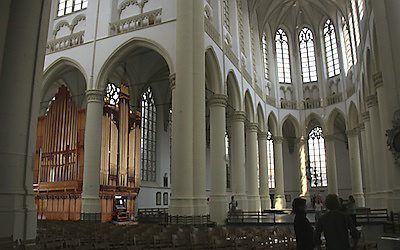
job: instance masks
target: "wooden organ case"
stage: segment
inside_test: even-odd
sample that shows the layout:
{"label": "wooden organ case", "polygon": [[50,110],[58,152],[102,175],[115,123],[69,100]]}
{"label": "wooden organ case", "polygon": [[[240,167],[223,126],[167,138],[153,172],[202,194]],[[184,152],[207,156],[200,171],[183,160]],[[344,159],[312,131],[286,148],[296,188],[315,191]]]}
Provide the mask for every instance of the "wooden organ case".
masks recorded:
{"label": "wooden organ case", "polygon": [[103,120],[102,145],[102,152],[100,176],[100,194],[102,210],[102,221],[107,221],[111,220],[115,207],[115,196],[123,197],[127,200],[126,209],[129,215],[133,215],[135,208],[135,201],[139,191],[140,181],[140,113],[132,111],[129,106],[129,88],[123,84],[119,87],[111,83],[107,85],[106,91]]}
{"label": "wooden organ case", "polygon": [[85,110],[77,108],[66,86],[61,86],[51,102],[45,115],[39,117],[37,128],[37,138],[34,171],[34,183],[35,197],[38,214],[39,219],[62,220],[80,220],[83,167],[83,151],[85,120]]}
{"label": "wooden organ case", "polygon": [[[70,93],[66,86],[61,86],[52,101],[45,115],[41,116],[38,121],[36,150],[34,172],[34,184],[35,198],[39,219],[58,220],[79,220],[81,212],[81,200],[83,179],[85,114],[85,110],[77,108],[73,101]],[[140,113],[131,111],[129,107],[129,96],[128,88],[122,84],[120,88],[113,84],[108,84],[105,98],[102,125],[102,143],[100,177],[101,221],[111,221],[114,208],[114,200],[116,196],[124,197],[127,201],[127,210],[129,214],[134,215],[135,201],[139,190],[140,180]]]}

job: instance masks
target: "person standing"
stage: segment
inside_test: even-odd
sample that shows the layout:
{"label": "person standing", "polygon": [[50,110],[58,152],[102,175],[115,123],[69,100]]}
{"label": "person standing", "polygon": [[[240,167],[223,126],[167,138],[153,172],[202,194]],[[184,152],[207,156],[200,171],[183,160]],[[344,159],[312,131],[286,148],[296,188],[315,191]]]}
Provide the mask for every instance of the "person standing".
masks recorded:
{"label": "person standing", "polygon": [[316,201],[315,206],[315,222],[317,222],[322,215],[323,208],[323,204],[321,200],[321,199],[318,198]]}
{"label": "person standing", "polygon": [[317,223],[315,232],[314,241],[317,246],[321,246],[322,242],[321,239],[321,235],[323,232],[326,240],[326,250],[348,250],[352,249],[350,245],[349,231],[353,241],[353,249],[356,249],[360,236],[360,232],[358,231],[348,215],[344,213],[339,211],[339,200],[337,194],[329,194],[326,198],[325,205],[328,210],[328,212],[321,216]]}
{"label": "person standing", "polygon": [[296,250],[313,250],[314,248],[313,235],[314,231],[309,221],[306,217],[306,200],[301,198],[294,198],[292,205],[293,210],[292,211],[295,215],[294,224],[294,228],[296,236]]}
{"label": "person standing", "polygon": [[354,197],[351,194],[349,197],[349,201],[347,205],[347,210],[351,218],[354,225],[357,226],[356,213],[356,205]]}

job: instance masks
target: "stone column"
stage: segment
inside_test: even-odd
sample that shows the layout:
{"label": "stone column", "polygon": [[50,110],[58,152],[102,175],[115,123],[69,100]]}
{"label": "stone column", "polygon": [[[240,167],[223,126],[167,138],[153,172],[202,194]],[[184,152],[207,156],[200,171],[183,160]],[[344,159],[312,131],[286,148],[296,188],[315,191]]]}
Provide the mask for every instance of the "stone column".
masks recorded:
{"label": "stone column", "polygon": [[335,139],[334,135],[327,135],[325,136],[324,136],[326,148],[327,171],[328,187],[328,193],[331,194],[338,194],[337,173],[336,160],[335,143]]}
{"label": "stone column", "polygon": [[359,133],[358,128],[356,128],[347,131],[349,153],[350,165],[352,184],[352,193],[356,201],[356,205],[359,207],[365,207],[365,200],[363,191],[362,176],[361,164],[360,155],[359,138],[358,137]]}
{"label": "stone column", "polygon": [[376,196],[376,191],[377,189],[375,177],[374,162],[374,154],[372,142],[371,137],[371,133],[370,116],[368,111],[367,111],[362,114],[362,116],[365,127],[365,141],[363,145],[366,149],[366,157],[364,158],[367,164],[366,165],[368,168],[369,176],[368,180],[370,188],[366,203],[367,206],[373,208],[377,207],[375,198]]}
{"label": "stone column", "polygon": [[246,172],[246,181],[248,205],[248,211],[260,211],[260,199],[258,186],[257,161],[257,139],[258,125],[255,123],[251,123],[246,126]]}
{"label": "stone column", "polygon": [[36,134],[36,130],[40,99],[40,88],[42,84],[43,66],[51,2],[46,0],[28,1],[10,1],[6,0],[0,2],[0,80],[1,84],[0,99],[0,119],[1,123],[0,138],[0,198],[1,202],[0,209],[0,238],[13,236],[14,240],[23,239],[35,239],[37,215],[33,190],[33,175],[32,170],[34,165]]}
{"label": "stone column", "polygon": [[284,188],[284,179],[283,158],[283,151],[282,149],[283,137],[279,136],[275,136],[274,139],[274,147],[275,159],[274,157],[275,163],[275,208],[278,209],[285,209],[286,207],[286,202]]}
{"label": "stone column", "polygon": [[372,95],[367,98],[367,104],[369,112],[370,117],[371,133],[371,151],[373,152],[374,174],[375,178],[376,186],[375,202],[378,208],[387,208],[388,190],[388,184],[386,164],[385,158],[383,156],[383,149],[384,145],[382,145],[383,136],[380,123],[380,114],[378,109],[378,105],[376,95]]}
{"label": "stone column", "polygon": [[269,189],[268,163],[267,156],[267,142],[268,134],[264,132],[259,132],[258,134],[258,138],[259,160],[259,177],[260,189],[259,189],[261,204],[261,211],[271,209],[271,205]]}
{"label": "stone column", "polygon": [[361,141],[362,153],[363,170],[364,177],[365,195],[366,207],[373,207],[373,203],[371,201],[370,196],[372,188],[371,176],[370,167],[370,163],[368,160],[368,153],[367,136],[365,123],[361,123],[360,126]]}
{"label": "stone column", "polygon": [[244,112],[240,111],[236,111],[230,118],[230,122],[232,127],[231,144],[231,159],[232,169],[231,167],[232,175],[232,180],[231,184],[232,188],[232,192],[238,202],[239,209],[246,211],[247,209],[247,202],[245,182],[245,141],[244,136],[245,132],[244,129],[244,125],[246,117]]}
{"label": "stone column", "polygon": [[[193,37],[193,94],[192,92],[193,100],[193,165],[193,199],[194,215],[206,215],[208,212],[208,208],[206,192],[206,120],[205,75],[205,49],[204,36],[205,32],[204,27],[204,1],[190,0],[193,4],[193,31],[192,29]],[[179,41],[177,41],[177,49],[179,49]],[[187,42],[183,39],[182,44]],[[188,1],[186,0],[177,0],[180,1]]]}
{"label": "stone column", "polygon": [[307,173],[307,145],[307,141],[306,139],[303,135],[302,137],[298,139],[297,143],[298,153],[298,159],[300,171],[300,191],[301,189],[300,197],[301,197],[307,200],[307,204],[311,202],[310,197],[310,192],[309,194],[310,188],[310,184],[308,180]]}
{"label": "stone column", "polygon": [[86,115],[85,136],[84,145],[84,165],[83,182],[82,201],[81,220],[100,220],[101,207],[99,195],[100,185],[101,148],[102,130],[102,121],[104,102],[104,91],[96,90],[88,90],[86,93],[87,102]]}
{"label": "stone column", "polygon": [[225,141],[226,124],[225,117],[225,110],[227,102],[227,96],[225,95],[214,94],[209,101],[210,115],[210,148],[211,170],[211,184],[210,207],[210,212],[211,220],[219,224],[224,224],[228,210],[228,206],[226,192],[226,165],[225,156],[226,152]]}
{"label": "stone column", "polygon": [[[399,110],[400,104],[400,88],[399,84],[400,80],[400,70],[398,66],[400,63],[400,53],[398,46],[400,43],[400,31],[398,27],[400,20],[400,2],[395,0],[383,0],[381,1],[371,1],[371,4],[375,18],[374,19],[376,30],[378,34],[376,38],[379,51],[379,57],[376,63],[376,69],[377,73],[374,76],[374,81],[378,97],[380,115],[381,131],[385,131],[393,127],[392,121],[394,113]],[[387,175],[382,179],[389,183],[390,192],[386,194],[389,200],[388,208],[392,210],[399,211],[400,203],[400,167],[395,165],[393,155],[389,152],[385,141],[383,146],[383,155],[387,161],[385,163]],[[386,140],[385,135],[381,138]]]}
{"label": "stone column", "polygon": [[205,191],[205,88],[204,69],[205,65],[204,44],[204,27],[203,6],[201,1],[191,0],[177,0],[176,43],[176,85],[173,93],[172,136],[172,166],[171,185],[172,193],[170,211],[171,215],[182,215],[187,216],[205,214],[207,209]]}

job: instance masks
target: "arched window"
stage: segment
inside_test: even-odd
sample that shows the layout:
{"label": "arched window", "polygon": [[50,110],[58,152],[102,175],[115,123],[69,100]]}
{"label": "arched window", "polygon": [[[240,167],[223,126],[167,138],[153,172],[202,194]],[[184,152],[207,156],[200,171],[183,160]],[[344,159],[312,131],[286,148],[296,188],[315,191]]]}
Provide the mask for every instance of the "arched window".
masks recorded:
{"label": "arched window", "polygon": [[58,6],[58,10],[57,15],[59,17],[69,14],[73,12],[79,11],[83,9],[86,9],[88,4],[88,0],[59,0]]}
{"label": "arched window", "polygon": [[356,44],[357,47],[360,43],[360,36],[359,23],[359,19],[358,15],[357,6],[356,0],[351,0],[351,5],[352,15],[354,26],[354,32]]}
{"label": "arched window", "polygon": [[264,71],[264,75],[266,79],[269,79],[269,71],[268,54],[267,37],[265,33],[264,33],[262,37],[262,47],[263,55]]}
{"label": "arched window", "polygon": [[157,206],[161,205],[161,192],[157,192],[156,195],[156,204]]}
{"label": "arched window", "polygon": [[141,105],[141,174],[142,180],[147,181],[156,181],[156,117],[156,108],[154,100],[153,94],[150,87],[142,94]]}
{"label": "arched window", "polygon": [[120,88],[116,85],[113,83],[108,83],[106,87],[106,92],[105,96],[104,101],[107,105],[114,106],[118,105],[119,101],[120,93]]}
{"label": "arched window", "polygon": [[278,77],[279,83],[291,83],[291,71],[290,62],[289,47],[288,38],[286,34],[282,29],[278,29],[276,33],[275,39],[276,51],[277,63],[278,73]]}
{"label": "arched window", "polygon": [[325,150],[325,146],[324,141],[323,132],[321,127],[314,127],[309,134],[308,142],[309,160],[309,168],[311,179],[311,187],[326,187],[327,185],[326,163]]}
{"label": "arched window", "polygon": [[230,156],[231,158],[230,149],[230,138],[228,132],[226,132],[225,135],[225,146],[226,164],[226,188],[231,188],[231,171],[230,164],[231,166]]}
{"label": "arched window", "polygon": [[365,11],[365,0],[358,0],[358,8],[359,18],[361,21],[364,17]]}
{"label": "arched window", "polygon": [[331,19],[328,19],[325,23],[323,32],[324,36],[325,48],[328,77],[332,77],[340,74],[340,67],[338,53],[337,40],[336,38],[335,27],[333,24]]}
{"label": "arched window", "polygon": [[344,41],[346,55],[347,61],[347,68],[349,68],[354,65],[352,50],[352,40],[350,36],[349,28],[347,24],[347,22],[345,18],[342,18],[342,25]]}
{"label": "arched window", "polygon": [[268,168],[268,172],[269,188],[275,188],[275,184],[274,167],[274,152],[273,137],[271,132],[269,131],[268,130],[267,139],[267,154]]}
{"label": "arched window", "polygon": [[317,74],[315,54],[314,40],[312,31],[309,28],[305,27],[300,31],[299,38],[299,42],[301,61],[302,75],[303,83],[306,83],[313,82],[317,81]]}

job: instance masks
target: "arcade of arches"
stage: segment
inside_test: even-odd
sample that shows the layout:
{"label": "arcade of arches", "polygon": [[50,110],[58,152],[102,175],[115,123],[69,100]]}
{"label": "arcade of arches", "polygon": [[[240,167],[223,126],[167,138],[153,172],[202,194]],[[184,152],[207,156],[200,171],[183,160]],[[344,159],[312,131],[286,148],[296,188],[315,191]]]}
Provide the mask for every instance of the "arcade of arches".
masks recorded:
{"label": "arcade of arches", "polygon": [[109,221],[113,219],[116,199],[122,200],[128,214],[133,217],[139,208],[167,208],[170,214],[187,216],[210,215],[212,221],[222,225],[226,220],[230,197],[234,196],[240,210],[249,211],[290,208],[292,199],[303,196],[310,204],[311,196],[335,193],[343,197],[354,196],[358,207],[386,208],[390,211],[400,211],[399,123],[400,95],[399,43],[400,3],[395,0],[323,0],[239,0],[235,1],[159,0],[140,1],[114,0],[105,5],[99,0],[77,1],[39,0],[30,2],[5,0],[0,2],[0,172],[0,222],[0,237],[12,235],[16,239],[30,239],[36,237],[36,219],[57,220],[84,220]]}

